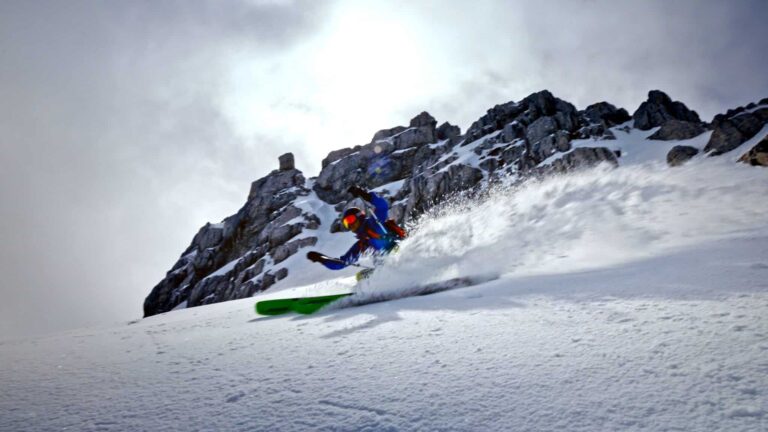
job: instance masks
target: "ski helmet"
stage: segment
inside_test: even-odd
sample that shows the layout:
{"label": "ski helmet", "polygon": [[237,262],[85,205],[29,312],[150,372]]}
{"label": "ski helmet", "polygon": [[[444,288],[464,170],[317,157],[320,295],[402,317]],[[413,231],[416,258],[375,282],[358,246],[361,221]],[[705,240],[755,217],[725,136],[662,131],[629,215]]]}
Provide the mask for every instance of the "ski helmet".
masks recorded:
{"label": "ski helmet", "polygon": [[344,228],[350,231],[356,231],[360,226],[365,217],[365,213],[360,209],[355,207],[351,207],[346,210],[343,214],[342,219],[342,224]]}

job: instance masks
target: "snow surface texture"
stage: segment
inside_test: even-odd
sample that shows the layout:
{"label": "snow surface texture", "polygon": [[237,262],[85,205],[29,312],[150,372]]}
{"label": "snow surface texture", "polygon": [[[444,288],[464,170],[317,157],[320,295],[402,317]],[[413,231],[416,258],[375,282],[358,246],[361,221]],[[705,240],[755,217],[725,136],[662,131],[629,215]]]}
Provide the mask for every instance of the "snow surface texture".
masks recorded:
{"label": "snow surface texture", "polygon": [[[358,307],[336,308],[311,316],[254,317],[254,298],[176,311],[126,325],[82,330],[49,337],[0,343],[0,430],[75,430],[80,431],[193,430],[442,430],[601,431],[605,430],[766,431],[768,422],[768,170],[734,163],[727,158],[697,158],[678,169],[641,161],[614,170],[599,168],[511,188],[499,187],[479,202],[456,202],[424,217],[397,254],[390,256],[368,282],[360,296],[387,295],[394,298],[413,291],[413,286],[459,276],[495,279],[474,286]],[[354,285],[348,273],[328,273],[341,278],[264,295],[327,293]]]}

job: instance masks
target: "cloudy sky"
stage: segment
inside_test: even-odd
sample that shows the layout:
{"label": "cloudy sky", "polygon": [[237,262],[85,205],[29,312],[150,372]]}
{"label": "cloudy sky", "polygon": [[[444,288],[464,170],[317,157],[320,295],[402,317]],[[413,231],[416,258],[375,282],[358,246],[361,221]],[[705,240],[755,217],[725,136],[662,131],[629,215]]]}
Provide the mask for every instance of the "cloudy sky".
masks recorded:
{"label": "cloudy sky", "polygon": [[377,130],[403,124],[423,110],[465,128],[490,107],[546,88],[580,108],[604,99],[633,112],[650,89],[661,88],[709,120],[716,113],[768,96],[768,1],[438,1],[292,1],[288,0],[176,1],[2,1],[0,7],[0,339],[140,317],[143,298],[164,275],[204,222],[218,222],[243,205],[251,182],[276,168],[278,155],[291,151],[307,177],[318,174],[321,159],[331,150],[368,142]]}

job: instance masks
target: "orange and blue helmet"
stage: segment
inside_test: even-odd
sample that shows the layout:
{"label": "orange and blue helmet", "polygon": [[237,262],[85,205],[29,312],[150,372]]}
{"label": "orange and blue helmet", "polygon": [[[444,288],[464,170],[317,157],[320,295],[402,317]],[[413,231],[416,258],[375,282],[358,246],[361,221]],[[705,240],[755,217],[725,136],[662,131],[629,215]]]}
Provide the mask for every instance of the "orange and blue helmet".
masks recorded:
{"label": "orange and blue helmet", "polygon": [[352,231],[356,231],[361,225],[365,218],[365,213],[361,209],[354,207],[346,209],[341,218],[342,226],[347,230]]}

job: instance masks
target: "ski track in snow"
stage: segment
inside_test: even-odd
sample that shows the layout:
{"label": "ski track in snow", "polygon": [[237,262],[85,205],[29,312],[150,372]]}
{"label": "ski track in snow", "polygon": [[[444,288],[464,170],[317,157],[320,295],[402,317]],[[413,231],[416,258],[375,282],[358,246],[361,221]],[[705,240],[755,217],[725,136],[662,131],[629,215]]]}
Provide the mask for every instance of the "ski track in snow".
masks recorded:
{"label": "ski track in snow", "polygon": [[[341,431],[458,430],[601,431],[605,430],[768,431],[768,199],[768,171],[703,157],[676,169],[644,163],[615,170],[592,170],[529,184],[513,191],[500,189],[483,202],[453,206],[423,219],[419,227],[369,280],[373,295],[397,296],[419,284],[464,276],[499,277],[479,285],[306,316],[254,317],[254,298],[182,310],[127,324],[76,331],[32,339],[0,341],[0,430],[61,430],[94,431],[156,430],[203,431],[234,430]],[[349,277],[295,289],[306,293],[350,286]]]}

